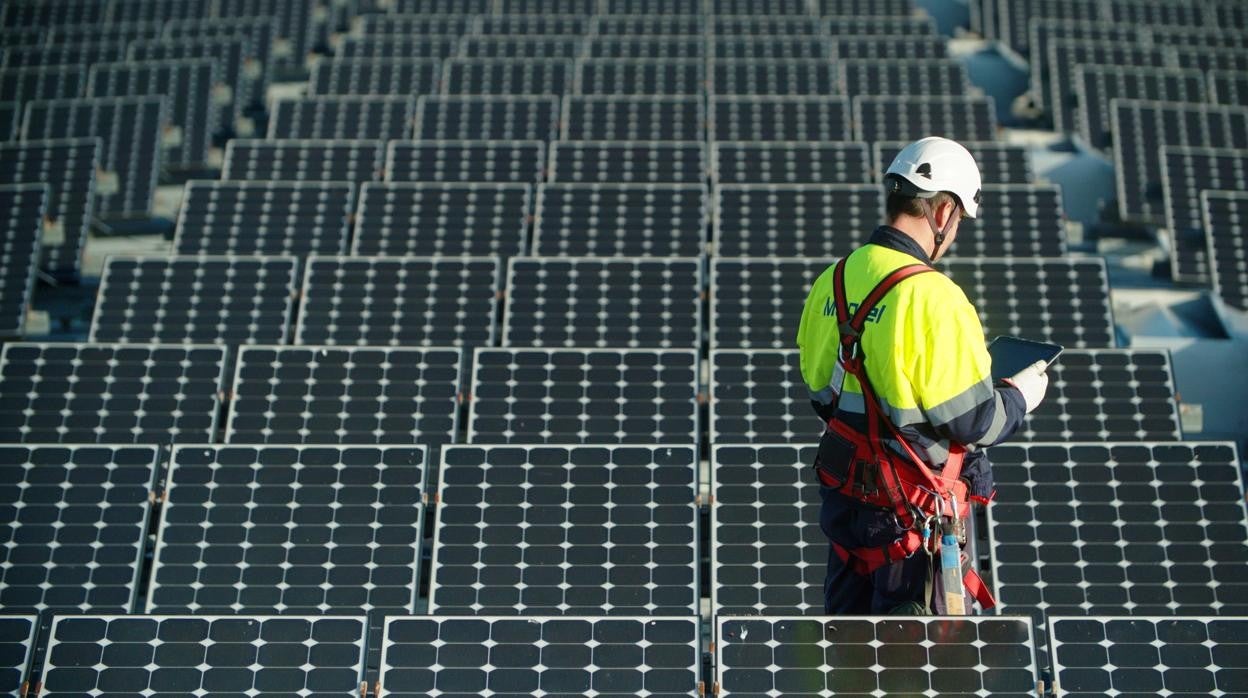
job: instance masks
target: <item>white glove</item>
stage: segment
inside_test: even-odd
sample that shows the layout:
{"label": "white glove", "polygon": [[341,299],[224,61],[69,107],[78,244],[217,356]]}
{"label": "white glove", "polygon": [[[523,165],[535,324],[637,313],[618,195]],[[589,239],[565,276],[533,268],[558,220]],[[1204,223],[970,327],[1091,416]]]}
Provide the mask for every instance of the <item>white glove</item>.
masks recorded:
{"label": "white glove", "polygon": [[1048,364],[1044,361],[1038,361],[1005,380],[1015,387],[1022,393],[1026,407],[1026,412],[1030,413],[1038,407],[1046,393],[1049,381],[1046,371]]}

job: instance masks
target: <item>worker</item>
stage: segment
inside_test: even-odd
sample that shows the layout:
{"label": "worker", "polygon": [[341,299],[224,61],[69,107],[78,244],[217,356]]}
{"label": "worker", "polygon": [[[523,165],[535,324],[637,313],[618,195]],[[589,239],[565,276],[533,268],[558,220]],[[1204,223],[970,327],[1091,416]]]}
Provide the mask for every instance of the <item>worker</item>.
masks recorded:
{"label": "worker", "polygon": [[[822,497],[821,526],[830,543],[824,594],[827,614],[946,613],[932,527],[955,527],[964,546],[969,500],[986,505],[995,494],[990,464],[982,449],[1008,439],[1044,398],[1048,383],[1043,361],[1006,380],[994,382],[983,330],[974,307],[953,280],[931,268],[956,241],[960,219],[977,217],[981,199],[981,173],[971,154],[960,143],[931,136],[909,144],[898,153],[885,174],[887,224],[878,227],[867,242],[817,277],[806,300],[797,336],[801,371],[816,412],[827,424],[814,463]],[[988,607],[992,598],[963,554],[967,592]]]}

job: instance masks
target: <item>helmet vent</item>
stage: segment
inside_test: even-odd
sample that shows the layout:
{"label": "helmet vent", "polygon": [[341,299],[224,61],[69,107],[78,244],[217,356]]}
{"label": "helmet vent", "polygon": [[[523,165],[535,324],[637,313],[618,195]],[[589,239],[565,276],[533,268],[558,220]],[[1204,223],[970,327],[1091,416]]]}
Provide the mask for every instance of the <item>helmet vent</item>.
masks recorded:
{"label": "helmet vent", "polygon": [[922,163],[916,168],[916,173],[928,179],[932,179],[932,169],[930,163]]}

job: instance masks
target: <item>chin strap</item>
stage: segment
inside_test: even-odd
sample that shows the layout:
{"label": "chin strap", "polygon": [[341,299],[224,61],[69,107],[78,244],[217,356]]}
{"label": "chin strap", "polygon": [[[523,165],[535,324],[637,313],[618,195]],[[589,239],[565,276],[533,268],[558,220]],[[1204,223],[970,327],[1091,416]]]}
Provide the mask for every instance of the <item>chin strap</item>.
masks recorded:
{"label": "chin strap", "polygon": [[939,228],[936,223],[933,212],[928,201],[924,199],[919,199],[934,237],[935,246],[931,255],[932,260],[935,261],[947,235],[961,214],[960,204],[955,202],[953,212],[947,221],[943,229]]}

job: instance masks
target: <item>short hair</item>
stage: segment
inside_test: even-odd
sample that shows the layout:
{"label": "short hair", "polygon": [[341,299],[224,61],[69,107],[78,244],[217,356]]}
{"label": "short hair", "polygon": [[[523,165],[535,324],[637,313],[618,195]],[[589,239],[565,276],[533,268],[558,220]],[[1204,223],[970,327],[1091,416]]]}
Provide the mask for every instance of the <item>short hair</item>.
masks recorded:
{"label": "short hair", "polygon": [[[886,212],[887,220],[891,222],[902,216],[923,217],[925,214],[918,198],[906,196],[897,192],[890,192],[886,200]],[[942,191],[927,199],[933,210],[948,202],[957,204],[957,200],[951,192]]]}

